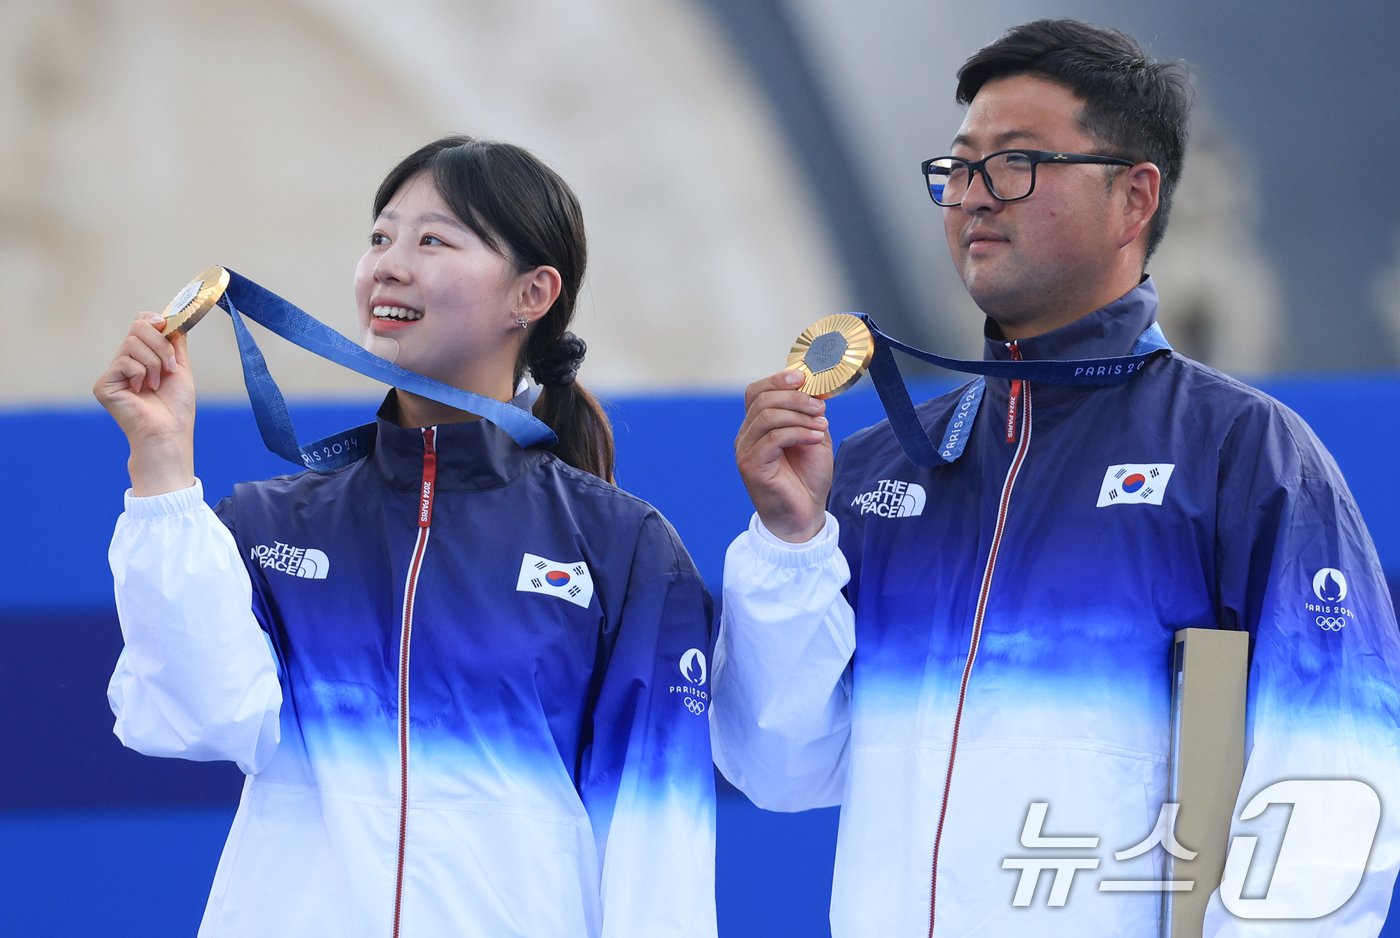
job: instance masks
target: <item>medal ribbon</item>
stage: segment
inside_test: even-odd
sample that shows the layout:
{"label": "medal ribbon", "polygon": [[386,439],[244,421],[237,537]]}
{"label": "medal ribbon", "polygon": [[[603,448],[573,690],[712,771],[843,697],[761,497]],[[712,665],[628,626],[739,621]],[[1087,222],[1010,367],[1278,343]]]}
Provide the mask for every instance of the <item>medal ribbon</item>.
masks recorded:
{"label": "medal ribbon", "polygon": [[[869,328],[875,343],[869,370],[870,376],[902,449],[911,461],[923,468],[954,462],[963,452],[985,388],[986,376],[1072,386],[1104,386],[1124,383],[1137,375],[1148,362],[1172,349],[1155,321],[1141,334],[1128,356],[1080,360],[962,360],[947,358],[909,346],[883,333],[866,313],[855,313]],[[968,387],[949,421],[941,446],[936,446],[920,422],[893,354],[894,349],[921,360],[947,369],[981,376]]]}
{"label": "medal ribbon", "polygon": [[366,435],[375,431],[371,424],[302,446],[298,441],[285,401],[242,317],[246,317],[301,348],[372,379],[481,417],[497,426],[523,448],[539,445],[552,446],[558,439],[552,430],[535,416],[519,407],[457,388],[409,370],[373,354],[289,302],[230,269],[228,287],[217,303],[230,315],[240,353],[245,384],[261,436],[268,450],[298,465],[320,472],[330,472],[364,455]]}

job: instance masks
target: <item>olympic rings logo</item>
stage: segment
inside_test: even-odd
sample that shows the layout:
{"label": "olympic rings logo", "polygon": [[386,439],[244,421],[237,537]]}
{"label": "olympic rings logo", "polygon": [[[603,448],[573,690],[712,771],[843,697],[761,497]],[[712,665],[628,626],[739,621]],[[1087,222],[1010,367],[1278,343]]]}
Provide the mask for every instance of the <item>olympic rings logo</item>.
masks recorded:
{"label": "olympic rings logo", "polygon": [[704,713],[707,705],[703,702],[687,696],[684,700],[685,707],[693,714],[698,716]]}
{"label": "olympic rings logo", "polygon": [[1315,621],[1316,625],[1322,629],[1328,631],[1340,631],[1346,624],[1344,617],[1320,616],[1316,616]]}

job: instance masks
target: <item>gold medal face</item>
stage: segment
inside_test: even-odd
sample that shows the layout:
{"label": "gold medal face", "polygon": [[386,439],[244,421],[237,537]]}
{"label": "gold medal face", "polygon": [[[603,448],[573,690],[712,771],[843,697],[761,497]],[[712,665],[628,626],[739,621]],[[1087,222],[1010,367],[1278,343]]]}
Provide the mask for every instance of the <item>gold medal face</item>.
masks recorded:
{"label": "gold medal face", "polygon": [[162,314],[166,321],[165,334],[169,335],[176,331],[187,333],[221,298],[229,282],[228,272],[220,266],[214,266],[209,268],[185,286],[167,306]]}
{"label": "gold medal face", "polygon": [[787,369],[800,371],[806,376],[800,390],[822,399],[834,396],[854,385],[864,373],[873,357],[874,347],[873,337],[865,323],[855,315],[844,313],[827,316],[811,325],[799,335],[788,355]]}

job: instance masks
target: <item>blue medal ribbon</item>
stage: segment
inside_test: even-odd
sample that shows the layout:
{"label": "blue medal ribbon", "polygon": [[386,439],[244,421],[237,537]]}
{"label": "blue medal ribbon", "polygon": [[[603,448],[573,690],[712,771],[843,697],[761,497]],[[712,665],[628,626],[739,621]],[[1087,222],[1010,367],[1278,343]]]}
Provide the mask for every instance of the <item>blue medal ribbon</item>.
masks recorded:
{"label": "blue medal ribbon", "polygon": [[375,380],[481,417],[497,426],[523,448],[553,445],[558,439],[552,430],[535,416],[519,407],[457,388],[409,370],[376,356],[289,302],[229,269],[229,284],[218,303],[231,317],[242,363],[245,384],[261,436],[268,450],[295,464],[320,472],[331,472],[363,456],[375,428],[373,424],[336,434],[303,447],[298,441],[286,403],[242,317],[247,317],[297,346]]}
{"label": "blue medal ribbon", "polygon": [[[947,358],[909,346],[883,333],[866,313],[855,313],[871,331],[875,347],[868,371],[896,436],[907,457],[919,467],[929,468],[955,461],[962,454],[983,395],[986,376],[1070,386],[1105,386],[1123,383],[1135,377],[1149,361],[1172,350],[1158,324],[1154,322],[1140,335],[1128,356],[1080,360],[962,360]],[[893,349],[942,368],[982,376],[967,387],[945,429],[942,445],[937,446],[919,421],[912,401],[893,354]]]}

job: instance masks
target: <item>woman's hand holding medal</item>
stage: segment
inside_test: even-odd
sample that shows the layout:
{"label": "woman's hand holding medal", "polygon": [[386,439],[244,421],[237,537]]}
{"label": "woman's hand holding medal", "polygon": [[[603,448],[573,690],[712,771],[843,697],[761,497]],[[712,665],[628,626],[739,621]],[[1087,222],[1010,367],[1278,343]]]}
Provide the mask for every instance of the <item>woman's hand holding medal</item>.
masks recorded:
{"label": "woman's hand holding medal", "polygon": [[185,334],[221,294],[214,268],[186,286],[163,313],[144,312],[135,319],[110,363],[94,384],[92,393],[122,429],[131,449],[129,467],[134,495],[148,496],[187,488],[194,484],[193,432],[196,398]]}

